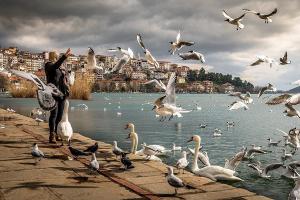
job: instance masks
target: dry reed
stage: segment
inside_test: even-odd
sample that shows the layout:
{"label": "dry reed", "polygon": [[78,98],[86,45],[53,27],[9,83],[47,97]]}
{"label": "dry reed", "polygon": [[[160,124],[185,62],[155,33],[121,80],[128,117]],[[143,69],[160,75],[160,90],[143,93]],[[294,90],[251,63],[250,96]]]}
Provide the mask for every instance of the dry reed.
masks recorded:
{"label": "dry reed", "polygon": [[88,80],[86,76],[77,76],[75,80],[75,82],[73,86],[71,86],[70,91],[70,98],[73,99],[89,100],[91,95],[92,86],[92,82]]}
{"label": "dry reed", "polygon": [[36,97],[36,93],[37,87],[32,82],[24,80],[21,80],[20,83],[20,85],[11,84],[8,89],[12,97],[17,98],[31,98]]}

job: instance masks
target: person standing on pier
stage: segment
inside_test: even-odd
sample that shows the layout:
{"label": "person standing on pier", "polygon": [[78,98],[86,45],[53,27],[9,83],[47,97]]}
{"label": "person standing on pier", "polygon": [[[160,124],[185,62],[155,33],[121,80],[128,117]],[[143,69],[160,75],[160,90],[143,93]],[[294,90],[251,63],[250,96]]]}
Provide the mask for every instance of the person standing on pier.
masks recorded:
{"label": "person standing on pier", "polygon": [[69,96],[69,89],[67,77],[67,73],[66,69],[62,66],[63,63],[71,53],[71,49],[69,48],[58,60],[58,54],[55,52],[50,52],[49,55],[49,60],[50,61],[45,64],[45,71],[47,82],[47,84],[51,83],[55,85],[63,94],[65,96],[61,97],[54,97],[57,103],[57,105],[54,110],[50,111],[49,124],[50,133],[49,138],[49,143],[55,144],[57,140],[58,141],[61,141],[61,138],[58,136],[57,131],[57,126],[60,121],[61,121],[63,113],[65,99]]}

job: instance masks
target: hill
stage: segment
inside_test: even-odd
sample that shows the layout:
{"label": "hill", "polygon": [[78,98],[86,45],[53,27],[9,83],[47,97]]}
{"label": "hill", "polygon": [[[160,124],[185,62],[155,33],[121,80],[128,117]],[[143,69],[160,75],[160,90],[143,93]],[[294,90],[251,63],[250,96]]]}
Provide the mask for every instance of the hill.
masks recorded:
{"label": "hill", "polygon": [[296,87],[286,92],[291,93],[300,93],[300,86],[299,86],[297,87]]}

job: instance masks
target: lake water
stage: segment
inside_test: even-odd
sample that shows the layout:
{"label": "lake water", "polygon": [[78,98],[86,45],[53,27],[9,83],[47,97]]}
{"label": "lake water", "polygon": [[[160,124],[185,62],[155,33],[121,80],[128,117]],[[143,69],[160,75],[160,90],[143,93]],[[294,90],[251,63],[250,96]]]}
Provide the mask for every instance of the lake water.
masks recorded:
{"label": "lake water", "polygon": [[[240,110],[232,111],[228,111],[228,105],[236,98],[220,94],[178,94],[177,103],[188,109],[194,109],[191,113],[183,114],[184,118],[178,118],[174,117],[172,121],[159,122],[152,110],[152,102],[162,94],[137,94],[131,93],[127,94],[107,93],[101,94],[93,94],[91,101],[70,100],[71,107],[81,103],[85,104],[90,108],[86,111],[82,111],[74,110],[69,112],[70,120],[75,131],[91,138],[109,143],[116,140],[119,146],[125,149],[130,149],[130,141],[125,139],[129,131],[123,129],[126,123],[131,122],[135,124],[140,143],[145,142],[148,144],[159,144],[171,149],[173,141],[177,145],[185,147],[187,145],[186,141],[194,134],[201,135],[204,148],[208,153],[212,164],[217,165],[224,166],[224,159],[232,156],[244,146],[248,146],[252,144],[262,145],[273,152],[255,157],[264,165],[281,161],[280,157],[282,152],[281,147],[267,148],[267,138],[271,137],[276,141],[283,138],[276,128],[287,131],[291,128],[295,127],[299,128],[300,120],[296,118],[288,118],[283,115],[284,105],[268,106],[263,103],[266,99],[258,99],[254,97],[254,104],[251,104],[248,111]],[[237,170],[238,176],[244,180],[243,182],[233,183],[233,186],[245,188],[256,193],[276,199],[287,199],[288,194],[294,186],[294,181],[281,177],[280,174],[273,172],[271,179],[263,179],[257,176],[255,172],[246,166],[247,162],[242,162]],[[8,98],[2,97],[0,100],[1,107],[10,106],[18,112],[25,115],[29,114],[32,108],[38,107],[38,103],[36,99],[30,99]],[[173,165],[180,156],[179,152],[162,158],[165,163]],[[211,135],[215,128],[221,129],[223,133],[222,137],[215,138]],[[226,121],[234,121],[236,126],[227,130]],[[204,123],[208,124],[207,128],[203,129],[198,128],[200,123]],[[195,103],[202,107],[202,110],[195,110],[196,106]],[[298,151],[294,157],[295,160],[300,158]],[[117,116],[117,112],[122,112],[121,116]],[[193,148],[193,142],[188,146]]]}

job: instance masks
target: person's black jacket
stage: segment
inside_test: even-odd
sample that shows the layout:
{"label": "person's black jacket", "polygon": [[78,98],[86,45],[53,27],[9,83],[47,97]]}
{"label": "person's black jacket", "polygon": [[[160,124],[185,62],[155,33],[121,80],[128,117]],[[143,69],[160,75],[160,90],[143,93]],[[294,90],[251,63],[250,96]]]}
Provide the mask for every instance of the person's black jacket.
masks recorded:
{"label": "person's black jacket", "polygon": [[50,83],[54,84],[65,96],[68,96],[69,94],[69,89],[67,85],[65,84],[64,79],[64,75],[61,70],[60,67],[67,57],[64,55],[63,54],[55,63],[49,62],[48,61],[45,65],[45,72],[46,76],[47,84]]}

